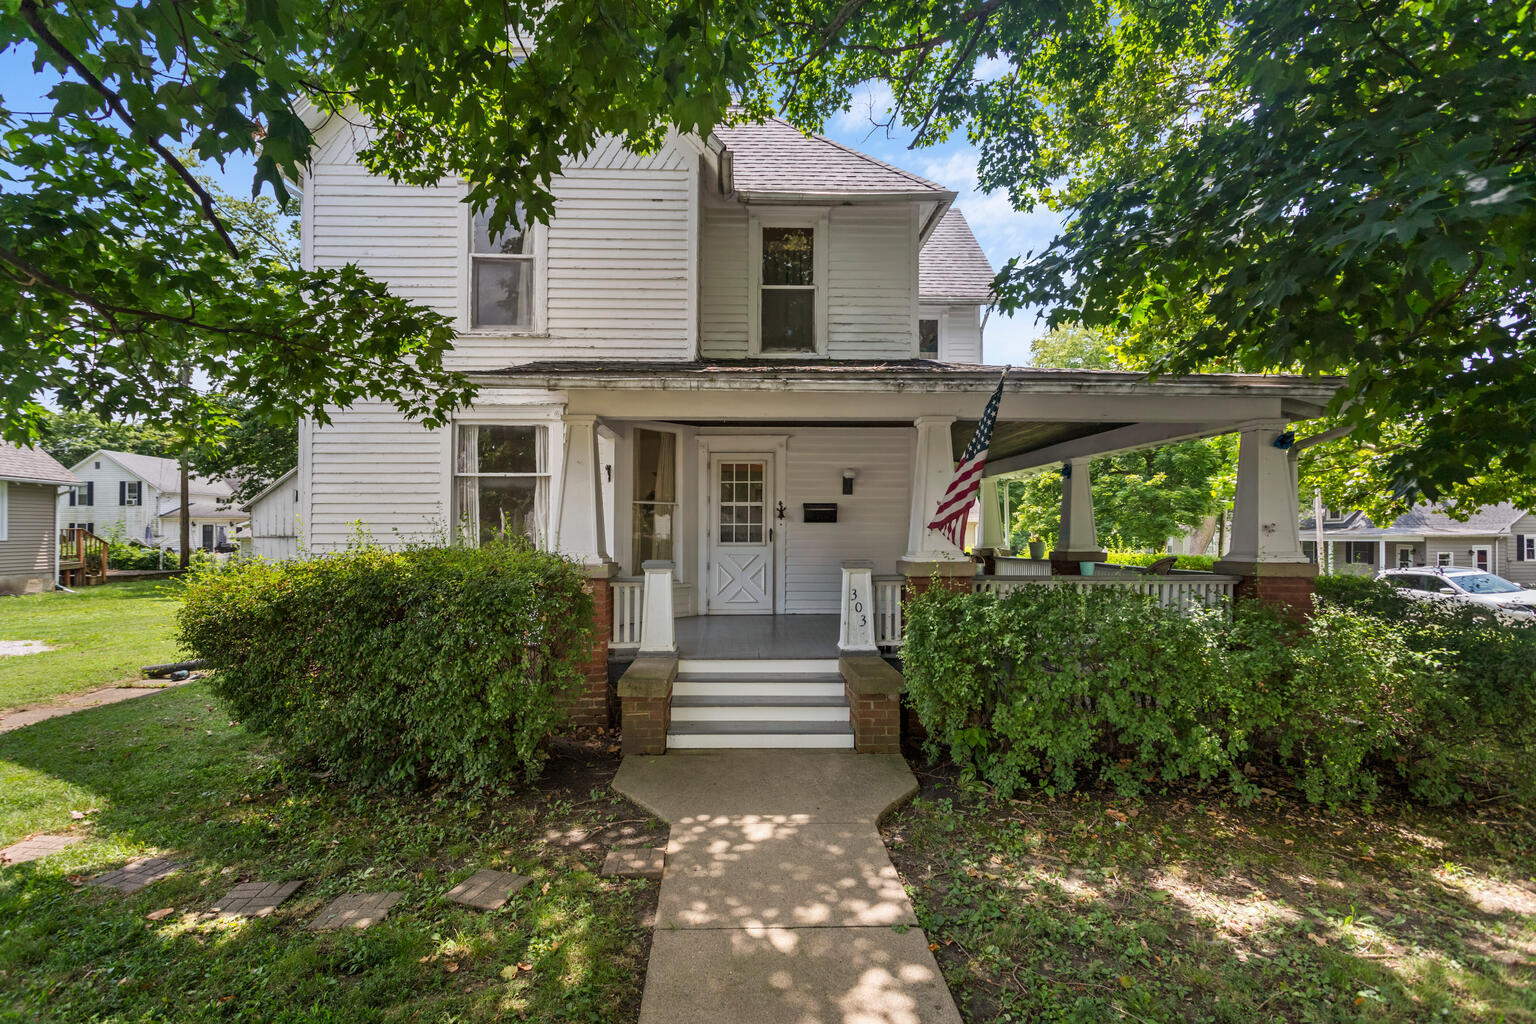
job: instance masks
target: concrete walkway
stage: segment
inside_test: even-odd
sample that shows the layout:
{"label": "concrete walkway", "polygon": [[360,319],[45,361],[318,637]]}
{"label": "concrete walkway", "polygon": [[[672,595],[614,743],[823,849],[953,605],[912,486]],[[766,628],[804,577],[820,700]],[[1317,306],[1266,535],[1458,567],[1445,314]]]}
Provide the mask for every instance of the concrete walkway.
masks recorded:
{"label": "concrete walkway", "polygon": [[704,750],[625,759],[613,787],[672,824],[640,1017],[641,1024],[716,1022],[741,1024],[959,1024],[960,1017],[876,828],[879,816],[917,791],[916,781],[900,757],[797,750]]}
{"label": "concrete walkway", "polygon": [[50,704],[44,704],[7,713],[0,713],[0,734],[54,718],[104,705],[153,694],[193,681],[189,679],[184,681],[147,683],[141,686],[126,685],[105,687],[81,694]]}

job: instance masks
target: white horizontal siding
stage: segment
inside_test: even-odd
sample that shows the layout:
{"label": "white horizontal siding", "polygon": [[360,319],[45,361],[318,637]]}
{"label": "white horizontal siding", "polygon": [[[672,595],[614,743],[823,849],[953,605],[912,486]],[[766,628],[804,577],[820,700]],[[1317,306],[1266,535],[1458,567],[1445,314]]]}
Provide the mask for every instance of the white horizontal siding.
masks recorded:
{"label": "white horizontal siding", "polygon": [[[785,500],[789,510],[785,539],[785,612],[837,614],[840,602],[841,562],[848,559],[872,559],[876,574],[892,574],[906,548],[914,430],[902,428],[808,428],[793,431],[787,449]],[[801,504],[807,502],[837,502],[837,524],[804,524]],[[857,469],[853,495],[841,494],[843,468]]]}
{"label": "white horizontal siding", "polygon": [[739,207],[705,207],[701,225],[700,293],[700,351],[705,358],[745,358],[748,354],[748,269],[746,263],[748,244],[746,211]]}
{"label": "white horizontal siding", "polygon": [[435,540],[444,534],[448,518],[443,503],[444,442],[442,434],[406,420],[384,403],[360,403],[349,410],[331,410],[331,425],[317,425],[300,435],[307,449],[301,461],[301,478],[308,467],[308,516],[299,526],[311,551],[345,548],[360,525],[378,543],[389,545],[410,540]]}
{"label": "white horizontal siding", "polygon": [[951,306],[944,310],[944,322],[941,329],[940,360],[948,362],[978,364],[983,362],[982,334],[980,324],[979,306]]}
{"label": "white horizontal siding", "polygon": [[899,359],[912,357],[915,351],[914,324],[917,249],[911,205],[836,207],[831,212],[828,231],[828,356],[835,359]]}

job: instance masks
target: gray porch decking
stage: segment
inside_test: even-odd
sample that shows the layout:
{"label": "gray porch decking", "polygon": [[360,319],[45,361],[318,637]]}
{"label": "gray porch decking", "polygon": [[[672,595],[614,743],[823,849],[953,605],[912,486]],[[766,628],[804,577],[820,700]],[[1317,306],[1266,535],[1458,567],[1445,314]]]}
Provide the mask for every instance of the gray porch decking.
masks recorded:
{"label": "gray porch decking", "polygon": [[818,659],[838,657],[839,616],[830,614],[763,615],[713,615],[682,617],[675,619],[675,636],[679,657],[718,659]]}

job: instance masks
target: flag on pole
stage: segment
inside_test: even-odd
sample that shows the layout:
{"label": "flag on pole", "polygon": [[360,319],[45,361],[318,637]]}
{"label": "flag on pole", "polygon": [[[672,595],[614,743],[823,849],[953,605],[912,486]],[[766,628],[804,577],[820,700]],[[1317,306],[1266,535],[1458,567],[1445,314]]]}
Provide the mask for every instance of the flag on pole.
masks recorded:
{"label": "flag on pole", "polygon": [[955,475],[938,506],[934,518],[927,524],[927,528],[944,534],[957,546],[961,545],[961,535],[968,512],[978,493],[997,416],[1007,370],[1006,368],[997,388],[986,406],[972,438],[955,470]]}

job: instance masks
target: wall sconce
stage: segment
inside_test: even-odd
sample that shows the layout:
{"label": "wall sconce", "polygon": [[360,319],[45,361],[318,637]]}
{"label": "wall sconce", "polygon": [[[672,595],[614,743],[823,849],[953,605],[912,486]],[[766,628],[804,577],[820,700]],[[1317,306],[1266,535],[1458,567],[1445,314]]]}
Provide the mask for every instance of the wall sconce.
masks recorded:
{"label": "wall sconce", "polygon": [[854,481],[858,475],[858,470],[854,468],[844,468],[842,471],[842,493],[845,495],[852,495]]}

